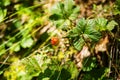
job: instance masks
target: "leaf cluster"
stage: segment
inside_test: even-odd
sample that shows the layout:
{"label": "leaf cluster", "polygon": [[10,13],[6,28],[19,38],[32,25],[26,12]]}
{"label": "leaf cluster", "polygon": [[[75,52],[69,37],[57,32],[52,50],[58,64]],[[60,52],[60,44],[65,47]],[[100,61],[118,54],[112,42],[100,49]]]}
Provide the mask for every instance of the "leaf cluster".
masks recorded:
{"label": "leaf cluster", "polygon": [[77,17],[80,10],[79,6],[76,6],[74,1],[72,0],[65,0],[65,1],[57,3],[58,4],[53,5],[52,10],[51,8],[51,13],[52,13],[50,17],[48,18],[53,21],[56,26],[57,27],[61,28],[65,28],[66,26],[70,25],[70,21],[73,20],[75,20]]}
{"label": "leaf cluster", "polygon": [[12,79],[17,80],[15,79],[20,80],[30,80],[35,78],[33,77],[37,77],[37,79],[42,80],[51,80],[55,79],[64,80],[73,79],[78,75],[76,75],[78,71],[74,63],[70,61],[71,62],[67,61],[69,62],[63,65],[60,65],[54,61],[55,59],[54,60],[50,58],[45,54],[37,54],[35,55],[31,55],[33,56],[26,57],[21,60],[19,60],[13,63],[8,70],[5,71],[4,76],[9,80],[14,80]]}
{"label": "leaf cluster", "polygon": [[103,18],[89,19],[82,18],[78,20],[77,23],[76,27],[75,27],[71,30],[69,32],[68,37],[71,39],[74,46],[77,50],[81,50],[84,45],[86,44],[88,46],[89,43],[94,43],[98,41],[99,41],[102,36],[102,31],[109,31],[113,30],[116,25],[119,25],[113,20],[109,22],[108,23],[107,19]]}

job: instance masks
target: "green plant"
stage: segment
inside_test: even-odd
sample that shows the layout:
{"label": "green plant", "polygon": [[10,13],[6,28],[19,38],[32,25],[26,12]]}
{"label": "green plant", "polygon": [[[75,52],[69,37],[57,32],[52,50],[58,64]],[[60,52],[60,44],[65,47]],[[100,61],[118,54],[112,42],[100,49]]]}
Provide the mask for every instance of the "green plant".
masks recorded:
{"label": "green plant", "polygon": [[116,25],[119,25],[113,20],[109,22],[108,23],[107,19],[103,18],[89,19],[84,20],[86,19],[84,18],[80,18],[82,19],[78,20],[76,27],[75,27],[69,31],[68,37],[71,39],[74,46],[77,50],[81,50],[84,45],[88,46],[88,47],[92,44],[97,42],[98,41],[99,41],[102,36],[101,32],[104,31],[109,31],[113,30]]}
{"label": "green plant", "polygon": [[53,21],[56,26],[56,27],[64,29],[69,26],[71,25],[71,21],[76,19],[80,10],[79,6],[76,6],[73,0],[66,0],[62,2],[60,2],[58,3],[53,6],[51,12],[52,13],[50,17],[49,16],[50,20],[52,20]]}
{"label": "green plant", "polygon": [[0,8],[0,21],[1,23],[4,19],[7,13],[7,10],[5,9]]}
{"label": "green plant", "polygon": [[12,64],[9,69],[5,71],[4,75],[7,79],[8,80],[24,80],[22,79],[27,80],[31,80],[33,78],[38,76],[38,78],[39,80],[50,79],[50,80],[57,79],[57,78],[61,80],[72,79],[73,79],[78,75],[76,75],[78,71],[73,62],[69,61],[63,65],[59,65],[57,62],[56,64],[57,60],[55,62],[55,59],[51,59],[45,54],[35,54],[17,61]]}
{"label": "green plant", "polygon": [[48,67],[49,64],[51,64],[51,61],[48,57],[47,59],[47,55],[39,54],[35,55],[34,55],[21,59],[23,60],[19,60],[15,62],[10,66],[9,70],[5,71],[4,75],[5,75],[6,78],[7,76],[7,80],[17,80],[15,79],[20,80],[30,80],[34,77],[39,75],[40,73],[45,71]]}
{"label": "green plant", "polygon": [[96,61],[97,61],[95,57],[88,57],[83,60],[83,65],[82,70],[85,71],[91,71],[92,69],[97,67]]}
{"label": "green plant", "polygon": [[83,76],[82,80],[90,79],[91,80],[106,80],[108,78],[106,77],[109,72],[109,69],[107,68],[102,68],[100,69],[94,69],[88,72],[85,72],[84,76]]}
{"label": "green plant", "polygon": [[[80,0],[23,0],[1,0],[0,3],[0,60],[0,78],[4,80],[61,80],[76,80],[78,76],[79,80],[103,80],[110,79],[109,75],[112,69],[119,70],[112,64],[117,64],[119,68],[119,63],[117,59],[119,51],[118,50],[119,44],[115,44],[116,42],[120,43],[119,34],[119,20],[116,21],[113,14],[119,14],[119,0],[115,1],[117,2],[115,7],[118,12],[115,13],[111,11],[113,7],[109,7],[106,1],[104,4],[97,3],[93,5],[94,11],[90,6],[89,10],[86,5],[91,6],[91,3],[89,3],[90,0],[87,2],[82,1],[79,3]],[[105,58],[101,54],[103,53],[107,54],[109,61],[107,66],[102,67],[99,62],[98,57]],[[109,48],[106,52],[101,51],[99,55],[99,50],[97,54],[97,52],[95,47],[102,45],[102,48],[106,47],[108,43]],[[94,14],[90,16],[82,16],[83,12],[86,15],[91,11]],[[104,42],[104,38],[107,34],[108,39],[106,44],[102,42]],[[87,56],[87,53],[90,53],[91,56],[85,57],[83,55]],[[116,58],[112,56],[114,52]],[[116,77],[117,71],[112,71],[115,72]],[[97,8],[101,8],[98,11]],[[83,66],[80,69],[79,66]],[[116,59],[114,63],[114,58]],[[101,2],[102,3],[105,1]]]}
{"label": "green plant", "polygon": [[76,27],[73,28],[69,33],[68,38],[69,36],[72,40],[73,38],[73,43],[74,47],[78,50],[81,50],[85,43],[88,47],[89,46],[88,43],[95,42],[99,40],[101,36],[101,33],[96,30],[95,27],[96,27],[95,22],[93,19],[89,20],[85,20],[83,17],[82,19],[78,20]]}

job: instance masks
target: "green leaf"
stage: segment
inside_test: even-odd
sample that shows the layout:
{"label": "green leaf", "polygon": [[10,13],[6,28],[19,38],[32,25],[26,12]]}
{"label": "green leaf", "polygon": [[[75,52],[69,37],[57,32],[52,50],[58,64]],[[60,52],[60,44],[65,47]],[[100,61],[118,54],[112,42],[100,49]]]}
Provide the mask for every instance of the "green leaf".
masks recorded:
{"label": "green leaf", "polygon": [[108,26],[106,26],[109,31],[113,30],[116,25],[119,25],[113,20],[111,21],[106,25]]}
{"label": "green leaf", "polygon": [[64,2],[60,2],[54,5],[53,6],[51,10],[52,15],[50,17],[51,21],[52,20],[65,19],[63,20],[69,19],[73,20],[76,19],[77,15],[78,17],[78,12],[80,11],[80,7],[76,6],[75,5],[74,1],[72,0],[65,0]]}
{"label": "green leaf", "polygon": [[49,77],[45,77],[47,78],[43,78],[42,80],[50,80]]}
{"label": "green leaf", "polygon": [[74,1],[72,0],[65,0],[64,3],[64,7],[65,13],[66,11],[68,15],[70,15],[72,11],[72,9],[74,5]]}
{"label": "green leaf", "polygon": [[60,19],[56,21],[54,21],[54,25],[55,24],[57,28],[64,29],[65,29],[70,25],[70,21],[68,20]]}
{"label": "green leaf", "polygon": [[83,33],[84,33],[86,26],[86,22],[85,18],[82,18],[78,20],[77,25],[76,27],[80,28],[82,34]]}
{"label": "green leaf", "polygon": [[85,34],[93,41],[98,41],[101,37],[101,33],[90,27],[87,27],[85,31]]}
{"label": "green leaf", "polygon": [[51,20],[58,20],[62,18],[61,15],[57,14],[53,14],[48,18]]}
{"label": "green leaf", "polygon": [[86,19],[87,25],[85,26],[92,28],[92,29],[96,29],[95,22],[95,20],[93,19],[88,19],[87,21]]}
{"label": "green leaf", "polygon": [[14,44],[12,43],[14,42],[11,41],[7,42],[6,46],[9,47],[10,47]]}
{"label": "green leaf", "polygon": [[21,21],[16,19],[13,21],[13,23],[15,27],[16,28],[20,28],[22,25]]}
{"label": "green leaf", "polygon": [[65,21],[66,20],[61,19],[60,20],[54,21],[54,25],[55,24],[57,28],[61,28],[61,27]]}
{"label": "green leaf", "polygon": [[[59,74],[57,75],[57,78],[55,79],[54,80],[56,80],[58,78],[58,80],[70,80],[71,76],[70,72],[68,71],[69,70],[64,68],[61,70],[61,73],[59,77]],[[53,80],[53,79],[52,79]]]}
{"label": "green leaf", "polygon": [[95,33],[93,32],[92,34],[88,35],[90,39],[94,42],[96,42],[100,40],[101,36],[101,34],[100,33],[96,33],[95,31]]}
{"label": "green leaf", "polygon": [[102,67],[100,68],[94,68],[90,71],[84,73],[82,79],[83,80],[109,80],[109,79],[111,80],[112,80],[114,79],[110,79],[110,78],[108,79],[107,77],[109,70],[108,68]]}
{"label": "green leaf", "polygon": [[88,21],[87,19],[87,24],[84,34],[86,34],[87,37],[93,41],[98,41],[101,37],[101,33],[98,31],[97,31],[95,23],[95,20],[93,19],[89,19]]}
{"label": "green leaf", "polygon": [[34,42],[32,38],[30,36],[29,38],[25,38],[20,42],[22,43],[20,43],[23,48],[28,48],[32,46]]}
{"label": "green leaf", "polygon": [[117,40],[120,41],[120,39]]}
{"label": "green leaf", "polygon": [[51,13],[56,14],[62,15],[61,5],[64,5],[61,3],[56,3],[56,4],[52,6],[51,11]]}
{"label": "green leaf", "polygon": [[[40,73],[38,77],[38,80],[42,80],[42,79],[46,78],[50,78],[51,74],[54,73],[54,70],[52,70],[48,68],[43,72],[45,73]],[[49,80],[50,80],[51,79],[49,79]]]}
{"label": "green leaf", "polygon": [[0,56],[5,53],[6,49],[5,50],[5,45],[1,45],[0,48]]}
{"label": "green leaf", "polygon": [[83,39],[81,37],[80,39],[75,41],[73,44],[76,49],[80,51],[83,47],[85,43]]}
{"label": "green leaf", "polygon": [[81,32],[80,28],[76,27],[72,29],[69,33],[68,37],[76,37],[80,35],[81,33],[79,32]]}
{"label": "green leaf", "polygon": [[8,6],[10,4],[10,0],[5,0],[3,1],[4,3],[3,2],[4,6]]}
{"label": "green leaf", "polygon": [[69,62],[70,66],[69,64],[69,69],[68,67],[66,68],[71,74],[71,79],[74,80],[76,77],[78,73],[78,71],[77,67],[76,67],[74,62]]}
{"label": "green leaf", "polygon": [[0,75],[3,74],[3,71],[0,71]]}
{"label": "green leaf", "polygon": [[0,21],[1,23],[4,19],[7,13],[7,10],[5,8],[4,11],[1,7],[0,10]]}
{"label": "green leaf", "polygon": [[83,64],[82,70],[85,71],[90,71],[97,66],[96,62],[96,58],[94,57],[88,57],[84,59]]}
{"label": "green leaf", "polygon": [[16,43],[17,44],[13,44],[11,48],[11,51],[15,51],[16,52],[20,51],[20,45]]}
{"label": "green leaf", "polygon": [[120,0],[116,0],[116,2],[115,2],[118,9],[120,12]]}
{"label": "green leaf", "polygon": [[69,17],[70,20],[73,20],[77,18],[78,14],[80,11],[80,7],[78,6],[75,8],[74,8],[70,16]]}
{"label": "green leaf", "polygon": [[98,30],[102,31],[106,30],[107,19],[103,18],[97,18],[96,21],[98,29]]}

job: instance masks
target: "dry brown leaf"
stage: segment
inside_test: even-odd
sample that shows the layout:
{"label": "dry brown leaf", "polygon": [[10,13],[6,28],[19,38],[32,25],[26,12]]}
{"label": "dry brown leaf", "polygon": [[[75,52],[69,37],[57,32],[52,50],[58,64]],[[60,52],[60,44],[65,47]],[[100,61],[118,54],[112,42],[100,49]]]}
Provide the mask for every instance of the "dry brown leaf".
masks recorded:
{"label": "dry brown leaf", "polygon": [[80,52],[79,55],[80,53],[80,58],[82,59],[86,57],[90,56],[90,51],[89,51],[87,46],[83,46],[83,48]]}
{"label": "dry brown leaf", "polygon": [[77,67],[80,68],[82,67],[82,62],[84,58],[90,56],[90,52],[87,46],[83,46],[82,50],[76,55],[75,54],[75,58],[77,65]]}
{"label": "dry brown leaf", "polygon": [[101,52],[105,52],[107,49],[107,43],[109,42],[108,37],[109,36],[105,36],[105,38],[102,38],[98,43],[95,48],[95,51],[96,53]]}

